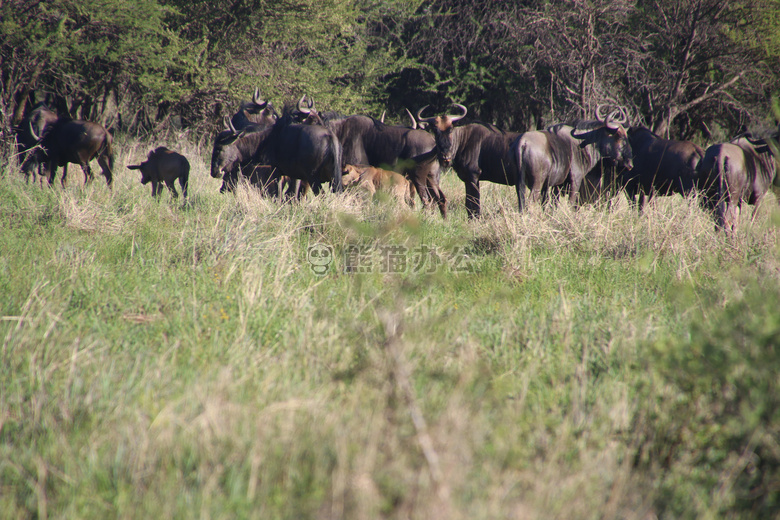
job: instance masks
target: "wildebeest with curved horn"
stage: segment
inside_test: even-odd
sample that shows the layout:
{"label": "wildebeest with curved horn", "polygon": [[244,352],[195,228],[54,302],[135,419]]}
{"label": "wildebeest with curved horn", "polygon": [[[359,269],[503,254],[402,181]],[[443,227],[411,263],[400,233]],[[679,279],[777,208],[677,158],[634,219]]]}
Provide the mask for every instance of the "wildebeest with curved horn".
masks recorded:
{"label": "wildebeest with curved horn", "polygon": [[[228,140],[242,130],[250,126],[256,130],[271,127],[279,117],[270,102],[262,99],[258,88],[256,88],[251,101],[241,103],[239,110],[229,119],[225,118],[225,130],[216,136],[216,140]],[[254,151],[243,150],[242,158],[238,163],[237,167],[226,170],[219,193],[232,192],[238,181],[239,175],[246,177],[251,183],[263,185],[260,179],[267,173],[265,168],[254,164],[251,160]],[[265,190],[265,185],[260,187]]]}
{"label": "wildebeest with curved horn", "polygon": [[93,122],[71,119],[67,117],[58,117],[56,121],[46,124],[44,130],[40,135],[33,127],[32,122],[27,123],[30,133],[40,147],[38,158],[47,165],[48,183],[52,184],[56,176],[57,166],[63,166],[63,172],[61,183],[65,186],[67,175],[67,163],[75,163],[81,166],[85,176],[85,184],[91,181],[93,177],[89,162],[96,157],[109,188],[112,182],[113,157],[112,146],[113,137],[102,125]]}
{"label": "wildebeest with curved horn", "polygon": [[[573,125],[565,124],[554,125],[543,131],[533,131],[522,134],[513,145],[519,172],[518,177],[521,183],[530,187],[532,201],[546,201],[550,187],[568,186],[570,203],[576,206],[578,202],[579,190],[584,177],[604,158],[630,169],[632,165],[632,152],[624,125],[628,121],[624,109],[616,110],[604,118],[601,105],[596,110],[597,121],[578,122]],[[618,113],[622,116],[619,120],[613,119]]]}
{"label": "wildebeest with curved horn", "polygon": [[212,155],[211,170],[212,177],[219,178],[222,174],[232,168],[248,150],[254,149],[251,159],[252,164],[272,166],[274,170],[267,181],[273,183],[282,176],[307,182],[315,195],[319,193],[323,182],[330,182],[332,192],[342,192],[341,173],[341,146],[335,135],[325,127],[317,125],[294,124],[290,113],[285,113],[273,126],[266,128],[251,125],[240,131],[220,134],[215,142]]}
{"label": "wildebeest with curved horn", "polygon": [[262,130],[270,128],[264,124],[250,124],[239,129],[233,126],[232,121],[225,117],[225,129],[216,135],[212,150],[211,169],[211,176],[215,178],[222,178],[223,182],[219,190],[219,193],[232,192],[237,184],[240,175],[246,178],[265,193],[267,192],[267,183],[271,171],[264,165],[258,165],[255,159],[260,143]]}
{"label": "wildebeest with curved horn", "polygon": [[[697,186],[703,192],[704,202],[710,210],[714,210],[717,228],[723,228],[727,231],[732,231],[737,227],[739,211],[743,202],[754,205],[753,217],[756,212],[759,204],[776,177],[776,165],[775,158],[766,139],[756,138],[749,134],[735,136],[730,142],[712,145],[706,151],[697,168]],[[777,140],[778,132],[771,138]]]}
{"label": "wildebeest with curved horn", "polygon": [[42,151],[38,145],[39,141],[33,134],[39,136],[44,135],[48,126],[53,124],[60,118],[42,102],[34,106],[23,119],[16,133],[16,142],[17,154],[23,157],[21,164],[21,169],[28,183],[31,172],[36,173],[42,182],[43,176],[42,170],[45,160]]}
{"label": "wildebeest with curved horn", "polygon": [[[216,136],[212,151],[210,174],[215,178],[222,178],[223,182],[219,193],[231,192],[235,189],[240,175],[246,178],[250,184],[260,189],[263,195],[278,196],[278,178],[272,184],[271,177],[274,167],[258,163],[256,158],[264,135],[262,131],[270,128],[261,124],[250,124],[239,130],[234,127],[230,119],[225,118],[226,129],[221,132]],[[300,197],[299,185],[293,185],[290,181],[287,197]]]}
{"label": "wildebeest with curved horn", "polygon": [[459,103],[453,105],[461,110],[461,114],[439,116],[424,118],[422,115],[427,106],[420,109],[416,115],[420,125],[426,125],[433,131],[439,160],[445,165],[451,165],[465,185],[466,191],[466,207],[469,218],[479,217],[480,213],[480,193],[479,182],[483,180],[505,185],[516,186],[519,209],[524,207],[524,186],[517,188],[517,168],[511,144],[521,134],[514,132],[505,132],[492,125],[478,122],[456,127],[454,123],[464,118],[468,112],[467,108]]}
{"label": "wildebeest with curved horn", "polygon": [[251,124],[257,124],[265,127],[273,125],[278,118],[278,115],[269,101],[262,99],[258,88],[256,88],[253,94],[251,101],[241,103],[239,110],[231,117],[231,122],[233,127],[240,130]]}
{"label": "wildebeest with curved horn", "polygon": [[400,172],[405,175],[414,186],[424,205],[429,205],[432,200],[436,202],[443,217],[446,217],[446,198],[440,187],[441,166],[431,152],[435,149],[435,141],[429,133],[420,129],[385,124],[373,118],[361,115],[343,116],[333,113],[321,113],[317,112],[312,99],[304,95],[298,103],[298,111],[305,116],[305,121],[311,124],[320,124],[332,130],[338,138],[342,146],[342,168],[348,164],[364,164]]}
{"label": "wildebeest with curved horn", "polygon": [[174,183],[178,178],[185,200],[188,194],[188,181],[190,169],[190,165],[186,157],[165,147],[161,146],[148,153],[147,160],[137,165],[128,165],[127,168],[131,170],[140,170],[142,175],[141,180],[142,185],[152,183],[152,197],[161,194],[162,190],[161,181],[170,190],[174,198],[179,198]]}
{"label": "wildebeest with curved horn", "polygon": [[704,154],[704,150],[694,142],[663,139],[642,125],[628,128],[628,137],[633,155],[633,169],[623,170],[618,174],[632,205],[636,205],[637,194],[641,197],[640,204],[641,209],[656,195],[671,195],[678,192],[685,197],[695,189],[696,181],[696,169]]}

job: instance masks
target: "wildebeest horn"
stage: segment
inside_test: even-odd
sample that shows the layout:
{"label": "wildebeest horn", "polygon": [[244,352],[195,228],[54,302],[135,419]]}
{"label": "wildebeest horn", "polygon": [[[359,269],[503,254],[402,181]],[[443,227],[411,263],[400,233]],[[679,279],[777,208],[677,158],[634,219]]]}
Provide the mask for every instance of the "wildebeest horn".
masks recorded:
{"label": "wildebeest horn", "polygon": [[30,132],[32,136],[36,141],[40,141],[41,139],[41,137],[37,135],[37,134],[34,130],[32,125],[32,121],[28,121],[28,124]]}
{"label": "wildebeest horn", "polygon": [[228,127],[232,134],[237,135],[239,133],[234,126],[231,120],[226,117],[226,120]]}
{"label": "wildebeest horn", "polygon": [[604,126],[611,130],[616,130],[620,125],[618,121],[614,119],[619,113],[619,109],[616,109],[609,113],[609,114],[604,121]]}
{"label": "wildebeest horn", "polygon": [[412,113],[407,109],[409,108],[405,108],[406,113],[408,114],[411,120],[411,128],[413,129],[417,129],[417,122],[415,118]]}
{"label": "wildebeest horn", "polygon": [[429,105],[426,105],[420,109],[417,113],[417,120],[422,123],[424,123],[433,124],[435,120],[435,117],[425,118],[421,117],[424,110],[428,108]]}
{"label": "wildebeest horn", "polygon": [[309,114],[315,110],[314,102],[312,98],[308,98],[305,93],[298,102],[297,107],[300,112],[305,114]]}
{"label": "wildebeest horn", "polygon": [[260,97],[260,93],[259,88],[256,88],[253,95],[253,100],[252,98],[253,103],[263,108],[269,103]]}
{"label": "wildebeest horn", "polygon": [[598,104],[596,110],[596,119],[601,122],[607,127],[614,130],[621,125],[626,125],[628,121],[627,109],[623,105],[618,105],[616,109],[612,110],[608,115],[604,116],[603,111],[606,105]]}
{"label": "wildebeest horn", "polygon": [[380,117],[379,121],[384,124],[385,120],[386,111],[383,111]]}
{"label": "wildebeest horn", "polygon": [[595,114],[598,121],[605,121],[605,117],[602,113],[602,109],[604,108],[604,105],[600,104],[598,104],[596,108]]}
{"label": "wildebeest horn", "polygon": [[461,109],[463,114],[459,115],[448,115],[449,118],[451,122],[455,122],[459,120],[464,118],[468,112],[466,107],[464,105],[456,103],[453,103],[453,106],[455,106]]}
{"label": "wildebeest horn", "polygon": [[585,139],[592,137],[594,130],[586,130],[580,133],[577,133],[577,129],[576,127],[571,129],[570,135],[574,138],[582,140]]}
{"label": "wildebeest horn", "polygon": [[751,136],[748,132],[748,134],[744,136],[747,141],[756,146],[761,146],[766,144],[766,140],[762,138],[755,138]]}
{"label": "wildebeest horn", "polygon": [[618,122],[622,125],[628,125],[629,122],[628,111],[626,107],[622,105],[619,105],[620,115],[621,113],[621,118]]}

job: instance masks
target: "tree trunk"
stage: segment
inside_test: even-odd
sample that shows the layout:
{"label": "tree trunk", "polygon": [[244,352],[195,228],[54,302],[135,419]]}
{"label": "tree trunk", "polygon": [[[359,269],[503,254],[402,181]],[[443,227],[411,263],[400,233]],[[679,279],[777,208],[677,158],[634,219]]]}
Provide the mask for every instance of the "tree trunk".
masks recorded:
{"label": "tree trunk", "polygon": [[664,114],[653,129],[656,134],[668,138],[670,133],[672,123],[677,116],[688,111],[713,97],[718,95],[723,92],[737,82],[747,71],[743,71],[713,90],[705,89],[704,93],[691,101],[683,104],[669,104],[666,109]]}

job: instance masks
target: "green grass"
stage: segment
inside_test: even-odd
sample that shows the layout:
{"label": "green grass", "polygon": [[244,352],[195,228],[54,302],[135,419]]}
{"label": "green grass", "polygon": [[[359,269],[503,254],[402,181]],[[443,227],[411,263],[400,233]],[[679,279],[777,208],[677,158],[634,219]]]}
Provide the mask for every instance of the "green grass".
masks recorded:
{"label": "green grass", "polygon": [[[668,197],[639,216],[620,197],[599,206],[535,208],[518,215],[512,188],[483,184],[483,219],[467,222],[462,183],[450,173],[443,178],[451,215],[443,221],[435,210],[401,208],[352,193],[311,197],[297,205],[279,205],[243,188],[235,196],[218,194],[219,181],[208,177],[207,150],[183,143],[161,143],[184,152],[192,164],[190,204],[172,201],[167,193],[157,202],[124,165],[144,156],[152,144],[120,142],[114,191],[98,179],[85,189],[72,171],[67,189],[40,189],[8,169],[0,179],[0,516],[4,518],[632,518],[770,518],[780,513],[780,407],[778,402],[780,271],[776,204],[772,198],[732,236],[720,235],[694,201]],[[332,246],[335,255],[325,276],[312,272],[306,250],[316,243]],[[385,246],[403,247],[408,265],[401,273],[381,272]],[[367,273],[345,273],[346,252],[355,244],[363,248]],[[435,251],[442,261],[414,267],[423,251]]]}

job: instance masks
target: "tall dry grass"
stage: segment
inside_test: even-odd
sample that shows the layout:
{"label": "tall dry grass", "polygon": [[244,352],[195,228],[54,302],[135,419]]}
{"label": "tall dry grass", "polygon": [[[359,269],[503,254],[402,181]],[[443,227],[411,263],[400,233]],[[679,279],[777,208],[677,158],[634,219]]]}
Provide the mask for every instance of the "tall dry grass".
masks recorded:
{"label": "tall dry grass", "polygon": [[[176,140],[151,144],[118,139],[114,190],[97,180],[84,189],[73,174],[67,189],[40,189],[7,172],[0,182],[5,202],[0,213],[1,362],[0,385],[0,511],[5,518],[49,517],[534,518],[750,517],[750,513],[774,511],[771,501],[743,503],[741,479],[774,473],[755,464],[751,474],[743,463],[751,447],[763,446],[734,425],[721,437],[708,419],[726,417],[706,389],[721,388],[736,417],[754,401],[737,399],[741,391],[709,384],[732,377],[723,365],[712,364],[712,373],[694,371],[710,352],[731,360],[762,389],[764,363],[738,357],[740,344],[764,341],[731,321],[743,307],[772,331],[771,302],[778,284],[777,209],[770,200],[731,237],[719,233],[694,199],[664,198],[640,215],[619,196],[598,205],[534,207],[518,215],[512,188],[483,184],[483,219],[466,221],[463,184],[450,172],[442,181],[452,209],[446,221],[435,210],[411,209],[350,193],[310,197],[298,204],[279,204],[244,186],[233,195],[218,195],[219,182],[208,175],[209,150]],[[345,250],[353,244],[372,246],[434,247],[442,254],[457,250],[470,269],[456,272],[445,262],[430,270],[384,273],[375,255],[368,273],[345,273]],[[189,203],[171,200],[167,191],[156,201],[135,173],[125,169],[161,143],[188,156],[192,167]],[[327,275],[315,275],[307,260],[308,247],[317,243],[331,246],[335,254]],[[746,418],[743,422],[771,438],[778,421]],[[697,350],[710,332],[727,350]],[[680,373],[666,360],[680,358],[692,371]],[[718,449],[718,458],[696,459],[708,445]]]}

